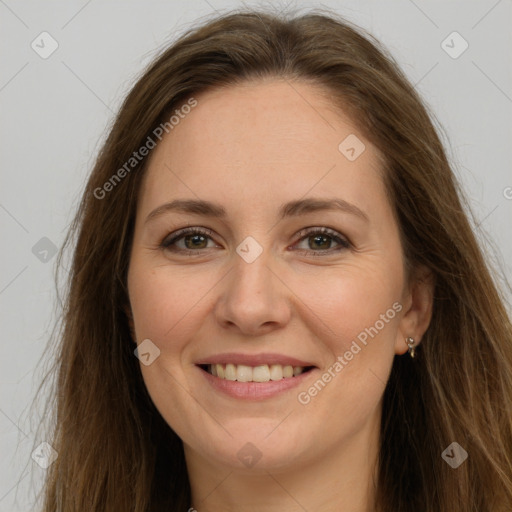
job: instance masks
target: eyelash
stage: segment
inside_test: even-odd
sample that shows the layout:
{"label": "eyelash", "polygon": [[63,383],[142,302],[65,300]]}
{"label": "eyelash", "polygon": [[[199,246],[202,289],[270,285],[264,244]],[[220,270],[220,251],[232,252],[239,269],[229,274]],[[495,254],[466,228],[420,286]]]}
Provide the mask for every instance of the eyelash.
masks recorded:
{"label": "eyelash", "polygon": [[[313,235],[326,235],[340,245],[338,248],[325,250],[311,250],[299,249],[304,252],[308,255],[315,256],[322,256],[325,254],[330,254],[342,251],[351,247],[351,243],[337,232],[329,228],[323,227],[319,228],[306,228],[297,233],[300,238],[298,243]],[[188,235],[201,235],[210,238],[214,235],[213,231],[206,228],[194,227],[182,229],[165,237],[160,244],[160,248],[188,256],[196,256],[203,250],[175,249],[171,249],[171,246],[181,239]]]}

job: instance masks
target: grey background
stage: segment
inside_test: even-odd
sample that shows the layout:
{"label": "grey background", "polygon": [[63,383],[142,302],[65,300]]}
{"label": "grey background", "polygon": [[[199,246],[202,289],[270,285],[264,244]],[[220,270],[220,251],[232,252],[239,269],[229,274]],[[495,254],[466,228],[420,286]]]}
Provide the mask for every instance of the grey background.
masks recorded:
{"label": "grey background", "polygon": [[[1,155],[0,221],[2,232],[2,250],[0,254],[0,303],[2,334],[0,417],[0,512],[36,510],[33,500],[45,471],[30,459],[33,447],[45,440],[44,433],[35,438],[39,412],[29,407],[44,370],[38,362],[52,359],[44,350],[57,313],[52,246],[60,247],[93,161],[112,119],[130,85],[156,51],[192,25],[200,17],[237,7],[269,4],[215,0],[161,1],[28,1],[0,0],[0,43],[2,62],[0,73]],[[387,1],[289,2],[289,8],[330,7],[371,32],[387,46],[436,115],[453,165],[468,195],[483,244],[509,281],[512,273],[512,243],[509,236],[512,211],[512,174],[510,169],[512,134],[511,39],[512,4],[511,0],[473,1]],[[45,30],[58,42],[58,48],[47,60],[40,57],[30,45]],[[440,45],[455,30],[470,44],[467,50],[455,60]],[[280,9],[287,3],[277,2]]]}

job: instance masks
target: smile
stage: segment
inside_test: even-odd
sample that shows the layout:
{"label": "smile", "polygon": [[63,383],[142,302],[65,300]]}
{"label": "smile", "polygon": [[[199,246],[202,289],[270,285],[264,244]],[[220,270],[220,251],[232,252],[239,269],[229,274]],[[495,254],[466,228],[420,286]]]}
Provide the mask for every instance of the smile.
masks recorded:
{"label": "smile", "polygon": [[216,393],[233,398],[249,401],[262,401],[284,393],[300,385],[304,387],[304,381],[321,370],[314,366],[294,366],[286,364],[262,364],[259,360],[257,365],[253,366],[246,364],[222,363],[213,363],[197,364],[196,366],[205,380],[207,386]]}
{"label": "smile", "polygon": [[201,365],[202,368],[210,374],[218,378],[230,381],[245,382],[256,382],[263,383],[296,377],[312,369],[312,365],[307,367],[286,365],[274,364],[270,365],[266,364],[255,366],[248,366],[248,365],[228,363],[229,364],[215,364]]}

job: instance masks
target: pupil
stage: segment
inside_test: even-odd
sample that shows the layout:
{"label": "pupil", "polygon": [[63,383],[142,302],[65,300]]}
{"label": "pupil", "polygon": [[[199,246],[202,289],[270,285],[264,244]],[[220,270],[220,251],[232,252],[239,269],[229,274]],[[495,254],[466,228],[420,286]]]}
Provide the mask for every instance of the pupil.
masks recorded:
{"label": "pupil", "polygon": [[[197,239],[202,238],[204,243],[204,238],[206,238],[202,235],[192,235],[185,238],[188,240],[193,239],[197,241]],[[193,243],[193,247],[198,247],[198,246],[194,241]],[[187,244],[186,244],[187,246],[189,245]]]}
{"label": "pupil", "polygon": [[[315,241],[322,240],[326,241],[329,237],[327,237],[322,235],[318,235],[314,237],[314,242],[315,240],[314,244],[315,243],[317,242]],[[328,241],[327,244],[328,245],[329,245]]]}

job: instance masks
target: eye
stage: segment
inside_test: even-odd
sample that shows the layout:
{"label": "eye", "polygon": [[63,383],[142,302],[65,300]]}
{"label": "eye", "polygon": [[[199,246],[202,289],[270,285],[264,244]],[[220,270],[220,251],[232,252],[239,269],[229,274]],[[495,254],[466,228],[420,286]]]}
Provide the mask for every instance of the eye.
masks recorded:
{"label": "eye", "polygon": [[[161,248],[175,252],[184,252],[188,255],[199,252],[195,249],[204,249],[208,248],[203,244],[207,243],[207,239],[212,237],[213,231],[206,228],[184,228],[166,237],[160,244]],[[185,245],[184,248],[177,245],[182,239]]]}
{"label": "eye", "polygon": [[[188,255],[201,253],[200,249],[207,249],[212,247],[207,247],[208,239],[211,239],[214,234],[212,230],[205,228],[192,227],[182,229],[165,237],[159,246],[163,249],[178,253],[184,253]],[[305,252],[309,255],[319,256],[326,253],[331,254],[351,247],[351,244],[341,235],[335,231],[325,227],[319,228],[307,228],[298,233],[301,238],[298,243],[306,241],[318,246],[312,250],[304,249],[298,249]],[[339,247],[333,249],[331,246],[333,241],[337,243]],[[186,247],[179,247],[178,243],[182,241]]]}
{"label": "eye", "polygon": [[[309,228],[302,230],[299,234],[301,237],[299,243],[306,242],[313,250],[303,249],[298,249],[306,252],[309,255],[318,256],[322,256],[325,254],[331,254],[334,252],[339,252],[352,246],[340,233],[325,227],[319,228]],[[339,246],[333,249],[331,246],[333,241],[337,243]]]}

